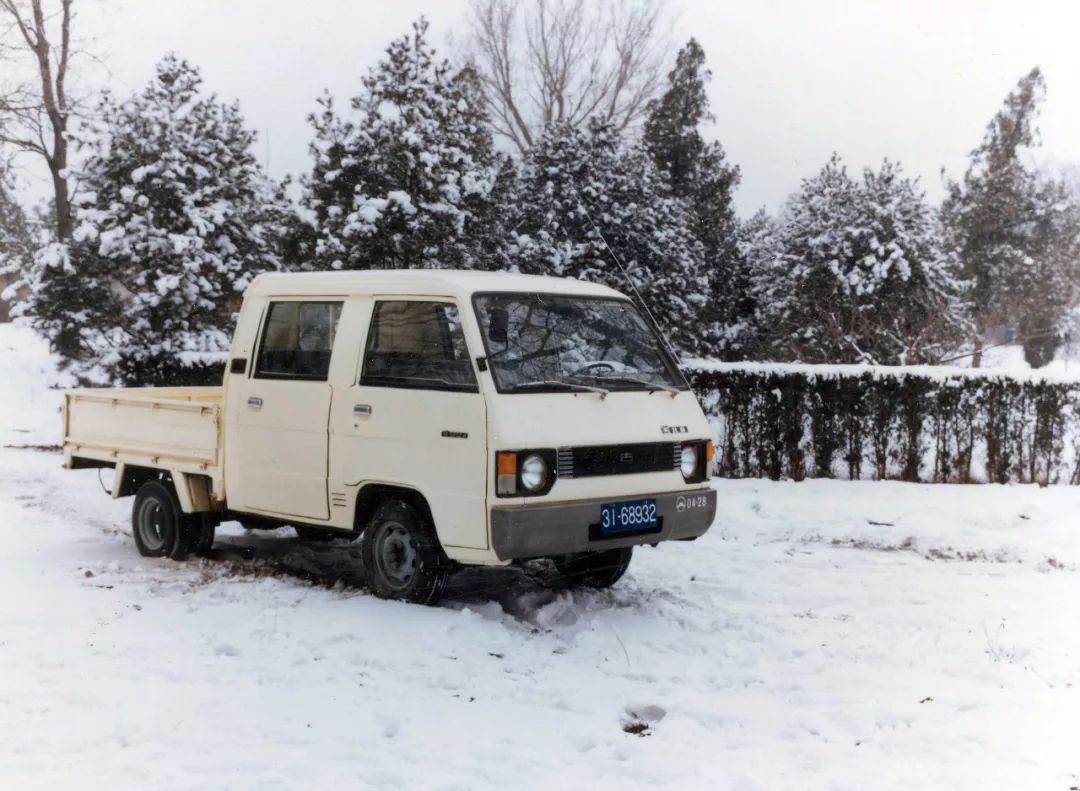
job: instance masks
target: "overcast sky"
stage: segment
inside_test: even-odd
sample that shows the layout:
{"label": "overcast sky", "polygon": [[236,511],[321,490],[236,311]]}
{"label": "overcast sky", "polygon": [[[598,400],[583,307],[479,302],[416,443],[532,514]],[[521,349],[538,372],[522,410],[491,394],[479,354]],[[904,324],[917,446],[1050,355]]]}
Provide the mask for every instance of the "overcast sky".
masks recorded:
{"label": "overcast sky", "polygon": [[[717,123],[709,130],[743,171],[736,198],[740,213],[775,207],[836,150],[854,170],[893,157],[919,177],[933,200],[941,197],[940,167],[961,173],[967,152],[978,143],[987,122],[1015,82],[1035,64],[1044,67],[1049,95],[1041,122],[1046,156],[1059,164],[1080,162],[1080,2],[1073,0],[760,0],[747,2],[673,0],[676,44],[693,35],[702,43],[714,75],[709,92]],[[226,99],[238,98],[249,124],[260,132],[259,155],[275,176],[305,172],[309,166],[307,116],[324,86],[342,98],[355,94],[364,71],[379,58],[388,41],[406,31],[421,13],[431,20],[434,40],[445,52],[448,35],[466,28],[464,0],[86,0],[79,0],[81,32],[97,37],[96,49],[107,56],[111,86],[119,94],[136,88],[150,77],[156,59],[173,49],[201,67],[207,87]]]}

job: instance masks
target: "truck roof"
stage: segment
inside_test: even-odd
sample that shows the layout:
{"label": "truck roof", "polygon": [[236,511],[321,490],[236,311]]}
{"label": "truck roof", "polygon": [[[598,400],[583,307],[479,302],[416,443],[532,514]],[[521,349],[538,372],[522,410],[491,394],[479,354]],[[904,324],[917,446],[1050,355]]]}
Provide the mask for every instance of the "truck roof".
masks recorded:
{"label": "truck roof", "polygon": [[566,278],[499,272],[460,270],[415,269],[411,270],[376,270],[282,273],[270,273],[256,276],[247,292],[256,296],[317,296],[388,294],[403,294],[423,296],[448,296],[466,299],[479,292],[516,292],[568,294],[586,296],[627,298],[623,294],[604,285]]}

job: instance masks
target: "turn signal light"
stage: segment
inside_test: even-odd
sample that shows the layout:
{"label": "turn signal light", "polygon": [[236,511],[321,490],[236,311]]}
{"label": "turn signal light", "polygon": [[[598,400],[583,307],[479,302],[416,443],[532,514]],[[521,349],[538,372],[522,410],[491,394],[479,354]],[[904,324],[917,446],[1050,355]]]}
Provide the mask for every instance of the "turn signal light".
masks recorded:
{"label": "turn signal light", "polygon": [[517,452],[497,452],[496,457],[496,490],[499,495],[512,495],[516,492],[517,484]]}
{"label": "turn signal light", "polygon": [[705,444],[705,459],[706,463],[710,463],[713,459],[715,455],[715,448],[713,443],[711,440],[707,440]]}

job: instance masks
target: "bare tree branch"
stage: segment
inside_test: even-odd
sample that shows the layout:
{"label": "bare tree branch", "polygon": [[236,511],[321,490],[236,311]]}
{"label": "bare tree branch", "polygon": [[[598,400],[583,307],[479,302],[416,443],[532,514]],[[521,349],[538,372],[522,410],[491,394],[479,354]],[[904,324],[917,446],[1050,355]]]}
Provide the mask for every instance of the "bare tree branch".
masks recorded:
{"label": "bare tree branch", "polygon": [[648,101],[659,91],[667,35],[664,0],[472,0],[472,27],[467,56],[481,80],[494,132],[507,138],[522,154],[531,146],[539,130],[552,123],[584,124],[590,117],[601,117],[622,132],[643,118]]}
{"label": "bare tree branch", "polygon": [[[76,54],[72,44],[73,0],[0,0],[0,20],[7,20],[0,28],[0,69],[18,74],[20,66],[32,65],[37,77],[0,87],[0,144],[40,157],[49,169],[53,185],[56,237],[61,240],[69,239],[72,230],[71,195],[67,174],[68,162],[68,125],[73,113],[68,82],[72,60]],[[50,1],[56,5],[55,11],[45,8]]]}

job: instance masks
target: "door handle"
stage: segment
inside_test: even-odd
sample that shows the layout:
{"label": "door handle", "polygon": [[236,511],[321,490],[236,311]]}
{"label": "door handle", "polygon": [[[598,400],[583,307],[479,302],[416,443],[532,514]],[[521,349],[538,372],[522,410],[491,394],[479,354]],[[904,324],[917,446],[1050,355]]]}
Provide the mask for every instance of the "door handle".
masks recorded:
{"label": "door handle", "polygon": [[367,417],[372,414],[372,406],[365,404],[358,404],[353,406],[353,412],[354,416],[360,416]]}
{"label": "door handle", "polygon": [[248,408],[257,410],[262,408],[263,402],[261,397],[254,396],[247,399],[247,404]]}

